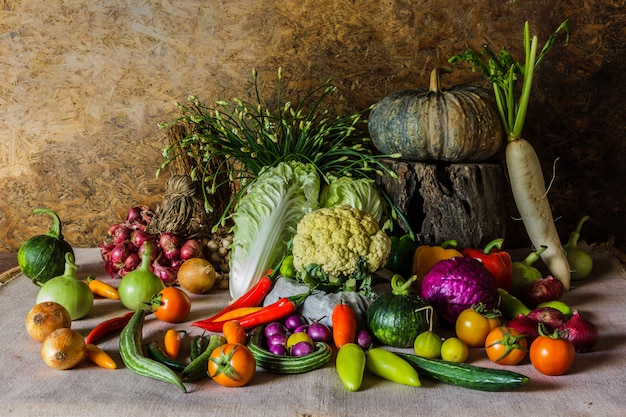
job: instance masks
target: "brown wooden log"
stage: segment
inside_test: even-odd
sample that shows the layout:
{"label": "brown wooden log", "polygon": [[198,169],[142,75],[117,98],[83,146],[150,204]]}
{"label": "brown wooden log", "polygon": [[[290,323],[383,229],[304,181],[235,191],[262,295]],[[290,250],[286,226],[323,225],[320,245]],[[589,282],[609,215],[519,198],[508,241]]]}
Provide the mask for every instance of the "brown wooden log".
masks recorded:
{"label": "brown wooden log", "polygon": [[[499,163],[457,163],[453,164],[433,163],[423,163],[403,160],[389,159],[384,162],[399,176],[395,178],[388,174],[378,178],[377,182],[387,194],[405,217],[420,244],[437,245],[446,240],[453,239],[457,240],[459,247],[482,247],[491,240],[505,236],[506,217],[503,193],[505,179],[503,166]],[[407,233],[408,229],[403,222],[397,220],[394,225]]]}

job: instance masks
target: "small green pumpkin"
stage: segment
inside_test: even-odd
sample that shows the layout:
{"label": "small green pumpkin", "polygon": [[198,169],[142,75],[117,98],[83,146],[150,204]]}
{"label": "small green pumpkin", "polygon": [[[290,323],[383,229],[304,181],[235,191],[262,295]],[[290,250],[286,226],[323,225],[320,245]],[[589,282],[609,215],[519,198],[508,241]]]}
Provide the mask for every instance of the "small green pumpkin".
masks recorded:
{"label": "small green pumpkin", "polygon": [[376,103],[369,115],[368,126],[373,145],[383,154],[401,154],[403,159],[414,161],[479,162],[488,160],[503,148],[505,141],[504,131],[497,108],[489,91],[480,87],[466,86],[455,86],[447,90],[442,89],[440,81],[440,69],[436,68],[431,72],[430,89],[403,90],[391,94]]}
{"label": "small green pumpkin", "polygon": [[42,285],[49,280],[64,273],[65,267],[65,254],[69,252],[74,256],[73,250],[70,244],[65,241],[62,234],[61,222],[58,216],[54,211],[43,208],[38,208],[33,210],[33,214],[47,214],[51,216],[53,220],[53,225],[47,234],[34,236],[25,241],[20,247],[18,251],[18,264],[23,274],[30,278],[37,285]]}
{"label": "small green pumpkin", "polygon": [[418,295],[409,291],[417,276],[413,276],[405,281],[401,275],[395,274],[391,280],[392,290],[377,297],[368,307],[366,314],[368,327],[374,336],[385,345],[395,347],[412,347],[417,336],[424,331],[433,330],[436,322],[436,315],[433,307]]}

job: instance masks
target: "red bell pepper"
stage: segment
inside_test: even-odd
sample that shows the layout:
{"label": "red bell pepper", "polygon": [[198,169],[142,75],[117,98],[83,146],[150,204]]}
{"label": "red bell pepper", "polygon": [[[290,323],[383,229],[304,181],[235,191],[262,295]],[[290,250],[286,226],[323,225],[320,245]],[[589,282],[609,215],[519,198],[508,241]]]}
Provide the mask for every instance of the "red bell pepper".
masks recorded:
{"label": "red bell pepper", "polygon": [[511,256],[508,252],[501,250],[503,242],[503,238],[498,238],[487,244],[483,250],[474,248],[468,248],[461,250],[464,256],[476,259],[483,263],[483,264],[493,277],[498,287],[507,291],[511,291],[513,269]]}

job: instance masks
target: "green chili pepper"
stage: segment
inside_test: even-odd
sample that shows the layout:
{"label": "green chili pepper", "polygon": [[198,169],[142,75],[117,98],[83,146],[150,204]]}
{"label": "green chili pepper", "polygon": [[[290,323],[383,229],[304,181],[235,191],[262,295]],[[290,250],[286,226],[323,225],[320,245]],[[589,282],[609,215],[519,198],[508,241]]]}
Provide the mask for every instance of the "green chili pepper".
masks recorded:
{"label": "green chili pepper", "polygon": [[417,371],[413,368],[411,364],[393,352],[380,348],[372,348],[367,352],[365,366],[368,371],[375,375],[396,383],[417,387],[422,386]]}
{"label": "green chili pepper", "polygon": [[362,348],[358,344],[352,343],[347,343],[340,348],[336,357],[336,370],[339,377],[346,389],[350,391],[358,391],[360,388],[362,383],[366,360],[366,355]]}

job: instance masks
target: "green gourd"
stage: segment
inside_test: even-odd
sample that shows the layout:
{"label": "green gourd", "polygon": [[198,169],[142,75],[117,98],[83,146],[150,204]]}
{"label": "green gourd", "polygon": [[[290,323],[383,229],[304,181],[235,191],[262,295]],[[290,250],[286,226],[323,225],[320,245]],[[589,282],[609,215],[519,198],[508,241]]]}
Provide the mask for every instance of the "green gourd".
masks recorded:
{"label": "green gourd", "polygon": [[368,129],[374,146],[383,154],[401,154],[403,159],[417,161],[478,162],[488,160],[504,147],[505,141],[504,131],[495,102],[488,90],[479,87],[467,86],[455,86],[446,90],[442,89],[440,81],[441,68],[436,68],[431,72],[430,89],[414,89],[395,92],[381,99],[371,110],[368,120]]}
{"label": "green gourd", "polygon": [[65,241],[62,234],[62,229],[61,222],[57,214],[53,210],[42,208],[38,208],[32,211],[35,214],[47,214],[51,216],[53,220],[53,225],[47,234],[34,236],[25,241],[19,248],[17,258],[19,267],[21,268],[22,273],[32,280],[37,285],[42,285],[49,280],[57,276],[62,275],[65,269],[65,254],[70,253],[74,256],[73,250],[70,244]]}
{"label": "green gourd", "polygon": [[412,283],[417,278],[416,274],[406,281],[397,273],[391,280],[392,291],[380,295],[369,305],[366,314],[368,327],[374,336],[385,345],[395,347],[412,347],[417,336],[424,331],[433,330],[436,320],[434,308],[418,295],[409,292]]}
{"label": "green gourd", "polygon": [[74,256],[70,253],[65,253],[64,273],[49,280],[41,286],[36,300],[36,304],[52,301],[62,305],[70,314],[72,320],[80,319],[87,315],[91,310],[93,306],[94,296],[88,285],[85,281],[79,279],[74,273],[78,267],[75,263]]}

